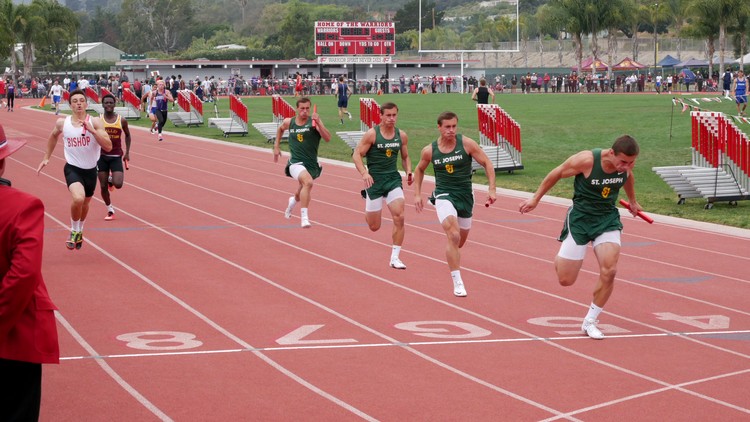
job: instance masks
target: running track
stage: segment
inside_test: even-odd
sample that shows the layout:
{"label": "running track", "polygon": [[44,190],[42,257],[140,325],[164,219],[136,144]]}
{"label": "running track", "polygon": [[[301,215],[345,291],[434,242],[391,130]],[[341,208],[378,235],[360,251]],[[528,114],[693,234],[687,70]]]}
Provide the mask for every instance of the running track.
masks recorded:
{"label": "running track", "polygon": [[750,420],[750,285],[747,274],[750,233],[746,231],[657,216],[653,226],[627,216],[615,293],[600,318],[607,340],[593,341],[578,332],[597,276],[594,256],[590,251],[577,284],[565,289],[556,284],[552,263],[566,201],[552,199],[527,216],[516,211],[523,194],[502,190],[495,206],[476,208],[472,232],[461,257],[468,298],[455,298],[444,257],[444,235],[431,208],[418,215],[411,204],[412,190],[407,187],[406,240],[402,258],[409,268],[399,272],[388,267],[391,224],[386,218],[381,231],[371,234],[364,223],[360,181],[351,165],[327,162],[314,188],[310,230],[300,230],[298,208],[290,221],[283,218],[283,209],[294,186],[269,151],[171,134],[161,144],[142,129],[134,128],[131,169],[126,172],[125,188],[112,194],[118,219],[104,222],[105,208],[96,194],[85,229],[86,241],[82,250],[70,252],[63,245],[69,226],[69,196],[63,182],[61,144],[42,175],[35,175],[55,116],[18,107],[14,114],[1,113],[7,136],[30,141],[10,161],[6,175],[19,188],[41,197],[46,205],[44,274],[58,309],[62,364],[44,367],[42,421],[121,420],[681,420]]}

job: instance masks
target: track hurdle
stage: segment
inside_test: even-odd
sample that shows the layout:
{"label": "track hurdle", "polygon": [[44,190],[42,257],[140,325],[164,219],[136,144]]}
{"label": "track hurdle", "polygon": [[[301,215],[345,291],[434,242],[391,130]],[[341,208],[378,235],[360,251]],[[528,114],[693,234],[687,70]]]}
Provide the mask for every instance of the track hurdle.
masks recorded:
{"label": "track hurdle", "polygon": [[[510,173],[516,170],[523,169],[520,125],[506,112],[496,104],[477,104],[478,126],[480,135],[479,144],[493,164],[493,168],[497,171],[506,171]],[[472,167],[475,171],[482,168],[479,164],[474,161]]]}
{"label": "track hurdle", "polygon": [[[177,103],[179,111],[175,112],[171,112],[167,114],[168,119],[176,126],[184,125],[187,126],[195,126],[203,124],[202,108],[202,104],[199,99],[195,96],[196,101],[190,99],[195,95],[192,91],[185,89],[187,90],[178,91]],[[200,108],[199,110],[194,110],[193,104],[199,104]]]}
{"label": "track hurdle", "polygon": [[248,112],[247,107],[238,96],[233,94],[229,96],[230,106],[230,118],[209,118],[208,123],[209,127],[215,127],[220,129],[224,134],[225,139],[230,134],[240,134],[244,137],[248,132]]}
{"label": "track hurdle", "polygon": [[360,131],[339,131],[335,134],[346,143],[353,151],[366,131],[373,127],[375,125],[380,123],[380,107],[374,99],[370,98],[360,98]]}
{"label": "track hurdle", "polygon": [[103,114],[104,110],[100,103],[100,99],[98,93],[94,89],[90,87],[86,87],[84,91],[87,98],[87,110],[93,110],[99,114]]}
{"label": "track hurdle", "polygon": [[[116,107],[115,112],[119,114],[123,117],[127,119],[140,119],[141,115],[140,113],[141,103],[141,99],[137,97],[135,93],[129,90],[123,90],[122,95],[122,100],[124,104],[124,107]],[[103,88],[102,89],[102,96],[110,92]]]}
{"label": "track hurdle", "polygon": [[[62,111],[70,111],[70,94],[68,91],[64,90],[62,92],[62,96],[61,101],[59,104],[59,110]],[[54,104],[53,107],[54,109]]]}
{"label": "track hurdle", "polygon": [[748,192],[750,186],[750,138],[737,128],[731,120],[721,113],[716,112],[694,111],[691,114],[691,165],[681,166],[656,167],[652,168],[678,195],[678,204],[685,204],[685,199],[701,197],[707,200],[706,209],[712,209],[715,202],[724,201],[736,206],[737,201],[750,199]]}
{"label": "track hurdle", "polygon": [[[294,117],[296,114],[296,110],[285,100],[279,95],[272,95],[272,113],[273,117],[272,122],[265,122],[253,123],[253,127],[261,133],[267,140],[270,143],[275,141],[277,129],[282,124],[284,119]],[[288,139],[288,131],[285,131],[281,139]]]}

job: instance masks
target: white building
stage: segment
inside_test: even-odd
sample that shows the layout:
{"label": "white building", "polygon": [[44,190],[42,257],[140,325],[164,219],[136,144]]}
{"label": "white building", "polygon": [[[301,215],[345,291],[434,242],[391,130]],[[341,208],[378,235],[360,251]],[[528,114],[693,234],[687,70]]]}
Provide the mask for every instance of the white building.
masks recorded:
{"label": "white building", "polygon": [[[73,52],[71,58],[73,62],[85,60],[92,61],[110,61],[114,62],[120,60],[121,56],[119,56],[125,52],[102,42],[96,42],[92,43],[80,43],[72,45]],[[15,45],[15,51],[18,62],[21,63],[23,59],[23,42]]]}

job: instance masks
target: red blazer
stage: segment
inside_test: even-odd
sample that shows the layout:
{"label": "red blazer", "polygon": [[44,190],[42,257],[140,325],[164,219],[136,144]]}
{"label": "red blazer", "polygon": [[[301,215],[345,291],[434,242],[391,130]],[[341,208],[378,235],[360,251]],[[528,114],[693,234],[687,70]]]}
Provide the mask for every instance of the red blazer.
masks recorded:
{"label": "red blazer", "polygon": [[59,348],[54,310],[57,309],[49,297],[41,272],[44,224],[44,206],[38,198],[4,185],[0,185],[0,358],[37,363],[59,363]]}

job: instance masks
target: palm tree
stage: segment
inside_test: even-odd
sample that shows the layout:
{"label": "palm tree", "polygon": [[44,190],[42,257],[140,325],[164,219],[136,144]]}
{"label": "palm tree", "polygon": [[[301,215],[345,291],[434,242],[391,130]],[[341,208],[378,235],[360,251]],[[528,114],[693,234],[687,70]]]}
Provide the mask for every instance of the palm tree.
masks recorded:
{"label": "palm tree", "polygon": [[17,59],[15,51],[15,46],[20,42],[21,38],[20,34],[22,34],[26,31],[26,27],[28,23],[29,7],[25,5],[17,5],[13,4],[12,0],[0,0],[0,38],[7,47],[9,47],[12,76],[14,84],[17,84],[17,77],[16,73],[17,67]]}
{"label": "palm tree", "polygon": [[689,3],[689,0],[667,0],[667,4],[669,13],[668,16],[671,20],[672,27],[675,29],[677,40],[677,59],[681,60],[682,34],[682,30],[685,24],[687,7]]}
{"label": "palm tree", "polygon": [[563,66],[563,42],[562,44],[564,25],[564,15],[560,13],[560,9],[552,7],[547,4],[539,7],[536,14],[537,20],[539,23],[541,33],[542,32],[553,36],[557,39],[558,43],[557,53],[559,65]]}
{"label": "palm tree", "polygon": [[585,16],[580,12],[585,5],[586,0],[550,0],[549,6],[555,9],[555,13],[559,13],[563,22],[563,28],[569,33],[573,35],[573,39],[576,47],[576,58],[578,73],[581,71],[582,55],[582,37],[584,32],[588,27]]}
{"label": "palm tree", "polygon": [[[624,0],[612,0],[608,3],[608,7],[602,17],[602,28],[607,29],[608,35],[607,60],[611,65],[613,62],[617,41],[615,36],[618,31],[618,28],[628,21],[635,12],[635,8],[632,1]],[[612,72],[611,68],[608,68],[607,78],[611,80]]]}
{"label": "palm tree", "polygon": [[706,45],[709,62],[709,78],[713,73],[713,55],[715,51],[714,45],[716,38],[720,31],[719,24],[718,9],[717,11],[715,0],[695,0],[688,8],[688,12],[693,18],[692,22],[685,30],[688,34],[697,37],[702,37],[706,39]]}
{"label": "palm tree", "polygon": [[747,33],[750,32],[750,3],[744,2],[737,10],[735,26],[730,29],[734,34],[734,44],[736,48],[738,55],[740,58],[739,66],[744,72],[744,57],[748,50],[747,41]]}
{"label": "palm tree", "polygon": [[724,62],[726,47],[726,39],[727,27],[733,20],[743,0],[713,0],[714,6],[717,10],[717,16],[719,23],[719,73],[724,74]]}

